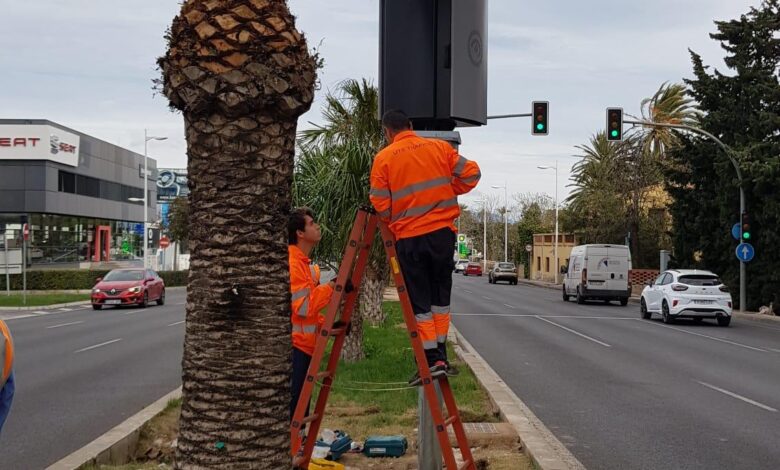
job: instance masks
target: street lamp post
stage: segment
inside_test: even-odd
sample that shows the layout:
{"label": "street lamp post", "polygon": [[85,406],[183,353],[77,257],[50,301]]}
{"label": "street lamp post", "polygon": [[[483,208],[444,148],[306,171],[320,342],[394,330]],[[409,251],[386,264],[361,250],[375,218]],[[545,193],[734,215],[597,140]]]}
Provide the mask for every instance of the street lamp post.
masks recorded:
{"label": "street lamp post", "polygon": [[148,269],[148,201],[148,155],[147,157],[148,149],[148,141],[153,140],[161,141],[167,139],[167,137],[157,136],[148,136],[146,128],[144,130],[144,167],[143,171],[144,187],[144,191],[143,204],[144,208],[143,213],[144,238],[143,253],[144,259],[143,263],[144,269]]}
{"label": "street lamp post", "polygon": [[503,188],[505,193],[504,219],[505,230],[504,239],[504,246],[505,250],[504,262],[508,262],[508,230],[507,213],[508,207],[507,190],[507,186],[506,181],[503,186],[498,186],[494,185],[490,187],[494,189],[499,189]]}
{"label": "street lamp post", "polygon": [[556,159],[555,166],[538,166],[537,168],[544,170],[551,169],[555,169],[555,238],[554,242],[555,274],[555,283],[559,283],[559,262],[558,249],[559,227],[558,214],[559,216],[558,191],[558,162]]}

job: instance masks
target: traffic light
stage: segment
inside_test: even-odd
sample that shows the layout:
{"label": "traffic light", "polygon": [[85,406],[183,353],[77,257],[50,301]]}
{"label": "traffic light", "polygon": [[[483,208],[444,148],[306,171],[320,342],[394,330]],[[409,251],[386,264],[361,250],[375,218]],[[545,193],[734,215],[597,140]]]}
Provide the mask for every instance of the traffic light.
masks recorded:
{"label": "traffic light", "polygon": [[545,101],[533,101],[532,106],[533,111],[532,118],[532,135],[548,135],[548,120],[549,102]]}
{"label": "traffic light", "polygon": [[623,108],[607,108],[607,141],[623,141]]}
{"label": "traffic light", "polygon": [[747,212],[742,212],[741,235],[741,239],[744,243],[750,241],[752,236],[749,215]]}

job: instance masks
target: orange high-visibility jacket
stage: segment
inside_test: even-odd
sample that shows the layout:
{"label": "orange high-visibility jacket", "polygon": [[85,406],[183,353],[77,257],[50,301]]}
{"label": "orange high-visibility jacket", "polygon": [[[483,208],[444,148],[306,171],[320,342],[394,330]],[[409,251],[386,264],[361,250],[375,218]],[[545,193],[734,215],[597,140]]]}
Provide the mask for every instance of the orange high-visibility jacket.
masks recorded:
{"label": "orange high-visibility jacket", "polygon": [[0,319],[0,389],[3,388],[11,373],[13,365],[14,355],[14,349],[13,342],[10,331],[4,321]]}
{"label": "orange high-visibility jacket", "polygon": [[334,289],[329,285],[319,285],[320,271],[318,266],[310,264],[311,260],[295,245],[288,245],[292,300],[291,317],[293,346],[309,355],[313,354],[316,342],[316,335],[325,318],[319,313],[329,302]]}
{"label": "orange high-visibility jacket", "polygon": [[397,239],[408,238],[425,234],[447,227],[455,231],[454,221],[460,214],[457,196],[468,192],[476,186],[481,176],[478,164],[459,155],[456,150],[445,141],[421,138],[412,131],[403,131],[397,135],[392,143],[378,153],[374,161],[370,178],[370,199],[382,220],[389,223],[389,227]]}

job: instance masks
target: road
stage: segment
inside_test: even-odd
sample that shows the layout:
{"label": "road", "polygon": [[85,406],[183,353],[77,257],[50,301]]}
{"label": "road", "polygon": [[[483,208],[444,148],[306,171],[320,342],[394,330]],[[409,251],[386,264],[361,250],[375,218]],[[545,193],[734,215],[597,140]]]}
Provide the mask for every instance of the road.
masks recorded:
{"label": "road", "polygon": [[6,320],[13,334],[17,353],[15,367],[16,393],[10,416],[0,436],[0,469],[18,470],[41,469],[80,448],[177,387],[181,384],[181,364],[184,330],[184,311],[185,291],[170,289],[167,293],[166,305],[93,311],[89,305],[54,311],[59,313]]}
{"label": "road", "polygon": [[780,462],[780,326],[735,318],[729,328],[717,327],[713,320],[698,324],[682,321],[669,327],[658,320],[640,320],[638,306],[564,303],[559,292],[545,288],[488,284],[487,277],[467,277],[456,275],[454,281],[452,305],[453,323],[510,387],[573,454],[589,469],[778,469]]}

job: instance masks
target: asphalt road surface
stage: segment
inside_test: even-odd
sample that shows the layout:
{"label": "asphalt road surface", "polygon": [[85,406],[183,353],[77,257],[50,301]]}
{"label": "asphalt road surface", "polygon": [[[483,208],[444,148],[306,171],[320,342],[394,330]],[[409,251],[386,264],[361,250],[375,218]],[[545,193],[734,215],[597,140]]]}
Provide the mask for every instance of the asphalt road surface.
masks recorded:
{"label": "asphalt road surface", "polygon": [[457,328],[559,440],[589,469],[780,469],[780,326],[735,318],[728,328],[718,327],[712,319],[699,324],[682,321],[668,327],[657,320],[641,320],[638,304],[618,305],[564,303],[559,291],[529,286],[490,285],[486,277],[455,276],[452,303],[453,321]]}
{"label": "asphalt road surface", "polygon": [[14,337],[16,352],[15,374],[16,392],[10,415],[0,435],[0,470],[42,469],[85,445],[155,401],[181,384],[181,365],[184,331],[184,311],[185,291],[169,289],[165,306],[150,306],[146,309],[128,308],[93,311],[89,305],[47,310],[43,309],[25,318],[7,319],[20,314],[3,313]]}

